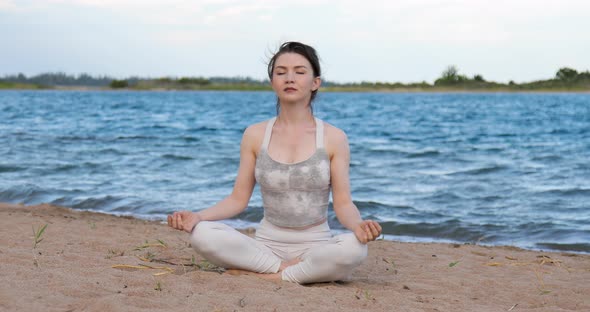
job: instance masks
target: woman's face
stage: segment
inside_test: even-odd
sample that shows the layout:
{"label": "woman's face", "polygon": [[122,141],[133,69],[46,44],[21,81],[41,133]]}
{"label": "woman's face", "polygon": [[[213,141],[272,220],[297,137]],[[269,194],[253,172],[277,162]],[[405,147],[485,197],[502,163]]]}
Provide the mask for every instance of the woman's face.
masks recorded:
{"label": "woman's face", "polygon": [[284,53],[277,58],[274,65],[271,83],[273,89],[281,102],[296,102],[303,101],[308,104],[311,97],[311,92],[319,88],[321,81],[319,77],[314,77],[313,69],[309,61],[302,55],[295,53]]}

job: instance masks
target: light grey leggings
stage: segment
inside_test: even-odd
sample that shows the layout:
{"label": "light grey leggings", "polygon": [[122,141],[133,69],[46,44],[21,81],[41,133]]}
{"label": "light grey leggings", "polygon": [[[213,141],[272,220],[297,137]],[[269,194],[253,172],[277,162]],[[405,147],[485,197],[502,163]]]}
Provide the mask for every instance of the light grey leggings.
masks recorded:
{"label": "light grey leggings", "polygon": [[223,223],[203,221],[197,224],[190,237],[192,247],[200,254],[213,264],[226,268],[240,269],[260,273],[275,273],[279,271],[281,261],[287,261],[299,257],[302,261],[283,270],[282,275],[283,280],[302,284],[328,281],[345,280],[349,278],[354,268],[360,265],[367,255],[367,246],[359,242],[353,233],[342,234],[332,237],[327,222],[304,230],[278,227],[263,219],[258,228],[254,239],[243,234]]}

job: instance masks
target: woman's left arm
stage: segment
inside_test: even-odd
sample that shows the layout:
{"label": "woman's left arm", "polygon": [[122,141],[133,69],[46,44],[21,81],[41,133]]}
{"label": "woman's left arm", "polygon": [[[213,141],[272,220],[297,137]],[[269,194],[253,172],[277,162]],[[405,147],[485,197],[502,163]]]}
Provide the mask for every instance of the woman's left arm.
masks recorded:
{"label": "woman's left arm", "polygon": [[327,151],[330,157],[331,179],[333,202],[334,210],[339,221],[342,225],[353,232],[361,243],[365,243],[376,239],[381,233],[382,228],[376,221],[368,220],[362,220],[358,209],[352,200],[351,196],[349,175],[350,151],[347,136],[343,131],[334,127],[329,127],[331,128],[327,133]]}

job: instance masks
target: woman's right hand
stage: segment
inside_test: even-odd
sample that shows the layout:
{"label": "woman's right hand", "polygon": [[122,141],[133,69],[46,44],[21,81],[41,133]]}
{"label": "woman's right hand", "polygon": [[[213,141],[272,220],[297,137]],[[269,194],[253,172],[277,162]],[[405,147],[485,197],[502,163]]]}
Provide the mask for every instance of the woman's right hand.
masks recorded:
{"label": "woman's right hand", "polygon": [[167,216],[167,221],[168,225],[178,230],[182,230],[191,233],[193,229],[201,220],[200,216],[196,213],[188,211],[179,211]]}

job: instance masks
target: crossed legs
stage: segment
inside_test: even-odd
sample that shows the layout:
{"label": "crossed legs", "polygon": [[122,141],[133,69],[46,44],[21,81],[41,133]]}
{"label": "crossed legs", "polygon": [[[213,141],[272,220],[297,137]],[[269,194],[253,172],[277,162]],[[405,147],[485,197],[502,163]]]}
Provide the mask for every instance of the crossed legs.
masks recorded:
{"label": "crossed legs", "polygon": [[[282,231],[263,221],[259,230],[265,235],[256,239],[249,237],[222,223],[202,221],[195,228],[191,234],[191,243],[194,249],[212,263],[221,267],[268,274],[268,278],[275,278],[302,284],[340,280],[348,279],[354,268],[358,266],[363,261],[367,254],[367,246],[360,243],[352,233],[343,234],[332,237],[322,229],[315,229],[298,231],[294,230]],[[296,239],[301,239],[301,242],[295,242]],[[327,228],[327,224],[321,226]]]}

